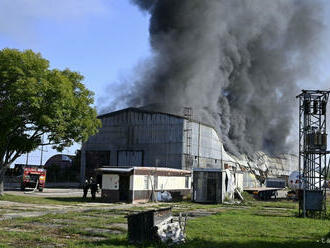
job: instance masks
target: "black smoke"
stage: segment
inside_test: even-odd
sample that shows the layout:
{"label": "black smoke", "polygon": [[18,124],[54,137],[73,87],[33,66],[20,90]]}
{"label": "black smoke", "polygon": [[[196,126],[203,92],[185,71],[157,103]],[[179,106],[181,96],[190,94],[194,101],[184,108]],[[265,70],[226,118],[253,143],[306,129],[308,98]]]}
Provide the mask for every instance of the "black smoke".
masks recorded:
{"label": "black smoke", "polygon": [[322,50],[322,36],[323,32],[322,17],[323,1],[313,0],[131,0],[139,7],[150,14],[150,41],[154,56],[142,65],[133,87],[119,98],[130,106],[142,106],[156,103],[158,110],[173,112],[180,114],[185,106],[192,107],[195,117],[215,126],[227,150],[235,154],[241,153],[252,154],[256,151],[262,150],[273,154],[287,151],[289,145],[287,141],[295,114],[294,96],[298,93],[297,82],[312,77],[313,66]]}

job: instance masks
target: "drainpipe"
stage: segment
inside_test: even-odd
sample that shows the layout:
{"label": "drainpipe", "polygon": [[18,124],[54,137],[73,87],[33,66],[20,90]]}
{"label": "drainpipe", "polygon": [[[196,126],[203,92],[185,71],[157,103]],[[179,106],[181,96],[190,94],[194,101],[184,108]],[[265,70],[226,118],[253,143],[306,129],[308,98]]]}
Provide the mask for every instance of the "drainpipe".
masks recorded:
{"label": "drainpipe", "polygon": [[223,170],[223,144],[221,144],[221,170]]}
{"label": "drainpipe", "polygon": [[135,170],[133,166],[132,182],[132,203],[134,203],[134,180]]}

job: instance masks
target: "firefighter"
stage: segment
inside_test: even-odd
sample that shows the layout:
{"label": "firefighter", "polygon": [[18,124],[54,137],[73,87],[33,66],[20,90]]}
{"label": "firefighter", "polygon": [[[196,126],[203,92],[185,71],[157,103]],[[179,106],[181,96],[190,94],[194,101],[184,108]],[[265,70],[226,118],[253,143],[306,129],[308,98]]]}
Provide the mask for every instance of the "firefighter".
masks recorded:
{"label": "firefighter", "polygon": [[86,179],[83,185],[83,199],[86,199],[88,191],[88,190],[90,187],[90,182]]}
{"label": "firefighter", "polygon": [[96,194],[98,191],[98,187],[97,183],[95,179],[91,177],[90,184],[92,199],[93,200],[97,199],[96,198]]}

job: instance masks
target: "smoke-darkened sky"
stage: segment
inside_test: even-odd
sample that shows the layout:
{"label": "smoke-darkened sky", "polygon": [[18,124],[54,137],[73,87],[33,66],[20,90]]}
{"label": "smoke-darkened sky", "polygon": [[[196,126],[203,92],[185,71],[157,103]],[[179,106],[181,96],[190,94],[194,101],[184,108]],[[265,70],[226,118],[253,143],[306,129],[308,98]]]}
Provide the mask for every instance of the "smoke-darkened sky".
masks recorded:
{"label": "smoke-darkened sky", "polygon": [[299,82],[312,81],[318,85],[318,64],[327,48],[327,35],[325,2],[316,0],[278,0],[274,1],[254,0],[211,0],[207,1],[193,0],[160,0],[156,1],[142,0],[132,0],[141,10],[151,15],[149,29],[153,55],[139,66],[130,88],[124,87],[122,93],[111,106],[112,108],[118,101],[121,106],[124,102],[129,106],[140,106],[149,105],[157,106],[157,110],[181,114],[184,107],[192,107],[196,118],[215,127],[223,141],[227,150],[235,154],[243,153],[250,154],[260,150],[275,154],[289,151],[292,146],[288,139],[293,125],[295,112],[294,95],[299,92]]}
{"label": "smoke-darkened sky", "polygon": [[[52,67],[63,68],[67,67],[80,72],[86,77],[85,81],[88,88],[95,92],[96,106],[99,110],[108,106],[121,91],[131,92],[135,83],[144,79],[143,70],[150,71],[156,65],[153,59],[155,55],[151,50],[152,46],[154,51],[156,44],[150,45],[149,22],[151,15],[148,11],[143,11],[130,0],[83,0],[79,1],[71,0],[1,0],[0,5],[0,49],[6,47],[22,49],[32,49],[37,52],[41,52],[44,57],[49,59]],[[323,52],[316,58],[320,60],[311,59],[315,76],[313,79],[301,77],[298,84],[310,88],[326,88],[330,78],[329,49],[323,44],[318,48]],[[244,12],[242,6],[238,6],[237,11],[227,13],[228,17],[232,13],[232,19],[237,19],[237,21],[230,20],[231,40],[235,37],[239,27],[243,28],[248,23],[255,23],[247,18],[241,21],[239,12]],[[209,31],[215,30],[220,35],[224,35],[218,29],[201,21],[194,29],[190,42],[201,44],[204,38],[200,34],[199,29],[204,28]],[[258,20],[263,20],[263,14],[268,13],[274,20],[273,24],[284,28],[288,18],[283,14],[283,22],[275,17],[273,11],[267,11],[260,16],[256,15]],[[197,67],[201,66],[207,70],[213,69],[207,66],[208,61],[191,61],[189,55],[185,62]],[[253,13],[261,13],[258,9],[265,5],[274,6],[276,1],[262,1],[263,5],[254,9],[252,5],[248,16],[254,19]],[[206,21],[214,18],[217,22],[206,22],[225,27],[227,26],[220,20],[221,16],[214,13],[210,16],[206,15]],[[323,2],[323,10],[329,12],[330,3],[326,0],[321,1],[309,0],[312,10],[305,10],[309,12],[314,10],[314,2]],[[329,37],[329,14],[325,14],[325,31],[316,37]],[[31,163],[40,163],[40,151],[30,155]],[[254,33],[245,28],[243,32],[246,36],[246,41],[250,40]],[[194,51],[195,56],[211,53],[209,49]],[[183,54],[190,51],[183,47],[179,47],[174,51]],[[230,70],[230,63],[224,60],[222,70]],[[45,154],[44,161],[55,152],[49,149]],[[226,49],[226,54],[234,54],[235,46]],[[199,11],[191,9],[192,16],[186,16],[187,20]],[[190,73],[181,75],[182,79],[191,77]],[[181,63],[172,66],[179,72]],[[73,153],[78,146],[68,149],[68,153]],[[184,98],[181,104],[185,105],[191,100]],[[219,59],[218,51],[224,51],[219,48],[213,55]],[[126,102],[120,101],[118,107],[124,107]],[[214,109],[217,104],[213,100],[210,109]],[[231,56],[236,59],[231,62],[239,63],[239,57]],[[195,87],[187,87],[188,91],[196,90]],[[197,80],[189,82],[194,85],[198,85]],[[26,162],[24,156],[17,162]],[[202,119],[209,118],[205,111]],[[205,94],[205,86],[199,91]],[[244,47],[242,43],[239,51],[242,52]],[[296,90],[292,90],[291,95],[297,94]],[[217,94],[210,88],[212,96]],[[290,12],[290,9],[284,8],[284,12]],[[210,45],[217,43],[210,39]],[[206,106],[207,104],[203,102],[198,106]],[[205,39],[210,36],[205,31]],[[182,26],[183,32],[188,27]],[[305,63],[311,62],[308,57]],[[178,94],[184,90],[179,88]],[[239,79],[241,74],[234,76]],[[294,97],[290,100],[295,103]],[[163,46],[165,50],[170,47]],[[223,45],[231,43],[227,41]],[[163,67],[167,70],[171,67]],[[198,107],[194,112],[198,113]],[[227,4],[233,2],[228,0]],[[146,63],[151,65],[145,67]],[[242,26],[236,23],[241,22]],[[268,19],[271,23],[273,19]],[[291,130],[294,135],[295,130]]]}

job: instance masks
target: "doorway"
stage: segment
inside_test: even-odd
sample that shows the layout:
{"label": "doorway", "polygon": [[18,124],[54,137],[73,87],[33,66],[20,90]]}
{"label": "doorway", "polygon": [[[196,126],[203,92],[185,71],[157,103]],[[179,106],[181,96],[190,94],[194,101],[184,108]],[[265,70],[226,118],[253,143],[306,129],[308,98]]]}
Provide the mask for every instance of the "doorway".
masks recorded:
{"label": "doorway", "polygon": [[208,178],[207,181],[207,201],[214,202],[216,202],[216,179],[214,178]]}
{"label": "doorway", "polygon": [[121,175],[119,179],[119,200],[122,201],[127,202],[129,199],[129,189],[130,181],[130,177],[131,176]]}

